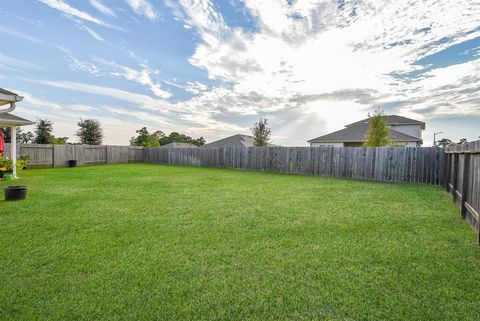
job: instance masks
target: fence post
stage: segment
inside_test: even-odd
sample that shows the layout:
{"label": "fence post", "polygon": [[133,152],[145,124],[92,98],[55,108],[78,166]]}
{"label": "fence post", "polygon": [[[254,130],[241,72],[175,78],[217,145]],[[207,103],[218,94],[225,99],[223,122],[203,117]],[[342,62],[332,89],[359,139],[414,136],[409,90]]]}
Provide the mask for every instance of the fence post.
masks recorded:
{"label": "fence post", "polygon": [[457,187],[458,169],[458,162],[459,156],[457,153],[453,153],[455,154],[452,154],[452,164],[453,162],[452,169],[453,173],[452,184],[452,199],[455,204],[456,202],[457,197],[456,194]]}
{"label": "fence post", "polygon": [[462,198],[461,201],[461,216],[464,220],[466,216],[466,207],[465,203],[467,202],[468,192],[468,188],[470,161],[470,154],[465,152],[464,157],[464,162],[463,177],[461,191]]}
{"label": "fence post", "polygon": [[56,167],[55,166],[55,145],[52,145],[52,168]]}
{"label": "fence post", "polygon": [[444,183],[445,189],[448,194],[449,191],[449,181],[451,174],[451,164],[450,166],[451,160],[451,154],[446,152],[445,150],[446,156],[445,164],[446,168],[444,172]]}

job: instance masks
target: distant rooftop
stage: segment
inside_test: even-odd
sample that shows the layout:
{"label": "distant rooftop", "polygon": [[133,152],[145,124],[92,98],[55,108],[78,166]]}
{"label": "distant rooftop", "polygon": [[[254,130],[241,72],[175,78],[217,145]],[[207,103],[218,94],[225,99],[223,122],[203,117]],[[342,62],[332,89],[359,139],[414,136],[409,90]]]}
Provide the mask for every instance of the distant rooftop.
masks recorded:
{"label": "distant rooftop", "polygon": [[160,148],[195,148],[199,147],[195,145],[190,143],[173,142],[165,145],[161,145]]}
{"label": "distant rooftop", "polygon": [[[369,123],[360,123],[360,122],[355,125],[350,125],[343,129],[321,136],[308,141],[310,143],[331,143],[354,142],[362,142],[364,141],[369,127]],[[399,132],[393,129],[389,129],[389,139],[396,141],[407,142],[421,142],[421,139]]]}
{"label": "distant rooftop", "polygon": [[[212,142],[208,144],[204,145],[204,147],[229,147],[233,146],[244,147],[254,147],[254,137],[247,135],[238,134],[231,136]],[[276,145],[270,144],[267,145],[271,147]]]}
{"label": "distant rooftop", "polygon": [[[387,120],[387,124],[391,126],[406,125],[420,125],[422,129],[425,129],[425,123],[420,121],[397,115],[386,115]],[[359,124],[369,124],[369,118],[367,118],[347,125],[344,126],[346,127],[350,127],[355,126]]]}
{"label": "distant rooftop", "polygon": [[[345,128],[325,135],[309,140],[308,143],[343,143],[347,142],[352,143],[364,142],[369,126],[370,119],[367,118],[344,126]],[[403,142],[422,142],[421,138],[414,137],[396,130],[395,131],[395,126],[401,126],[414,125],[419,126],[423,129],[425,129],[425,123],[420,121],[397,115],[386,115],[387,121],[387,125],[390,127],[389,132],[389,139],[394,141]]]}

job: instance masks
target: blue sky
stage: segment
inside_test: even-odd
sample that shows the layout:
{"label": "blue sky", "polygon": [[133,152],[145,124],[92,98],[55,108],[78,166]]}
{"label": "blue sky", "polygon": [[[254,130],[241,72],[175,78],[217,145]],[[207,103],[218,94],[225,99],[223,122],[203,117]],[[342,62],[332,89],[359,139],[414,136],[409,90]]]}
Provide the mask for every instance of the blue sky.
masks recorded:
{"label": "blue sky", "polygon": [[0,40],[0,87],[17,92],[25,97],[15,113],[33,120],[46,117],[53,121],[56,136],[69,136],[74,143],[78,118],[96,117],[101,121],[105,130],[105,144],[126,144],[136,130],[146,125],[150,130],[179,131],[196,137],[203,136],[209,141],[237,133],[248,134],[250,126],[261,117],[268,117],[273,129],[273,142],[284,145],[306,145],[306,141],[364,117],[376,108],[424,121],[428,124],[424,136],[425,145],[431,144],[434,131],[443,131],[445,136],[457,140],[464,137],[472,141],[480,136],[480,3],[472,0],[379,1],[223,0],[14,0],[0,2]]}

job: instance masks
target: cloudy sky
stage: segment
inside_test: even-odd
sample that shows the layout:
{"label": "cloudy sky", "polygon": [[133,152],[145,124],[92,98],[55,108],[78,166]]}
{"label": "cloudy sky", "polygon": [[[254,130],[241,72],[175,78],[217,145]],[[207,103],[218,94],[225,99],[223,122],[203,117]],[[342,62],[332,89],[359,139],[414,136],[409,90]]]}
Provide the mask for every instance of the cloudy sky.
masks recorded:
{"label": "cloudy sky", "polygon": [[248,134],[250,126],[261,117],[268,117],[272,126],[274,143],[285,145],[306,145],[307,140],[341,128],[346,124],[364,118],[376,108],[426,122],[425,144],[431,144],[434,131],[443,131],[445,136],[457,140],[463,137],[472,140],[480,137],[480,0],[354,0],[28,0],[5,0],[0,2],[0,87],[17,92],[25,97],[15,113],[33,120],[46,117],[54,121],[55,135],[68,137],[75,142],[76,123],[80,117],[96,117],[103,123],[107,144],[126,144],[137,128],[147,126],[150,130],[179,131],[196,137],[203,136],[209,141],[237,133]]}

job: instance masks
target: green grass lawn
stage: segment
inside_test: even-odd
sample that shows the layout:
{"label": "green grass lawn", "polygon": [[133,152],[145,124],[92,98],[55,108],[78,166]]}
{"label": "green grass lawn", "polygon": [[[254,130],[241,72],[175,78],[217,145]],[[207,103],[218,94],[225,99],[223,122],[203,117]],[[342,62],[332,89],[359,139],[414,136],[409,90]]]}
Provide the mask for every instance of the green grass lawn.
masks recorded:
{"label": "green grass lawn", "polygon": [[480,249],[476,246],[474,233],[467,223],[459,218],[459,210],[441,188],[423,185],[401,185],[220,169],[194,168],[138,164],[25,171],[19,183],[29,185],[29,198],[21,202],[0,202],[0,320],[389,320],[480,320]]}

